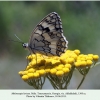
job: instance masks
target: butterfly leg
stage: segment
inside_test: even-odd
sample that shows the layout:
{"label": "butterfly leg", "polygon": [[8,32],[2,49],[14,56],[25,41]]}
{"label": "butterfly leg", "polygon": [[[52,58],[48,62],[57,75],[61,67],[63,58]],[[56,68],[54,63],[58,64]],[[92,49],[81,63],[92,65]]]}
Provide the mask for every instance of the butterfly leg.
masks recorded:
{"label": "butterfly leg", "polygon": [[[26,58],[27,62],[25,70],[26,70],[27,66],[28,66],[29,62],[28,58]],[[30,52],[27,57],[30,55],[32,56],[32,54]]]}
{"label": "butterfly leg", "polygon": [[47,57],[46,59],[45,55],[40,56],[43,57],[44,61],[45,60],[44,66],[46,69],[46,61]]}
{"label": "butterfly leg", "polygon": [[36,56],[36,68],[37,66],[37,54],[35,54]]}

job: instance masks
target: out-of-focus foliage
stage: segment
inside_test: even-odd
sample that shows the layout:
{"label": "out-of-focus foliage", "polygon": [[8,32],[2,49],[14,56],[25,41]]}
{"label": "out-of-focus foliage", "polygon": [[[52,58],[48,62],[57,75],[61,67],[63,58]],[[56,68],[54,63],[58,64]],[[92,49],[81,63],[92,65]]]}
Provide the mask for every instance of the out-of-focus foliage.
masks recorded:
{"label": "out-of-focus foliage", "polygon": [[100,26],[100,6],[99,8],[100,3],[98,2],[89,2],[85,1],[81,2],[77,1],[73,2],[63,1],[32,1],[30,2],[26,1],[24,2],[13,1],[9,2],[0,2],[0,44],[0,48],[1,54],[15,54],[20,56],[25,54],[26,52],[21,46],[19,43],[8,42],[9,39],[17,40],[17,38],[13,35],[16,34],[22,41],[27,42],[28,42],[30,36],[33,29],[41,20],[43,18],[48,14],[51,12],[57,12],[61,17],[63,25],[64,34],[69,42],[68,46],[70,50],[71,49],[75,49],[77,48],[86,53],[90,51],[93,53],[97,52],[99,48],[100,47],[98,47],[100,39],[99,41],[100,34],[99,36]]}
{"label": "out-of-focus foliage", "polygon": [[[57,12],[60,16],[62,21],[64,34],[66,37],[69,43],[68,45],[68,49],[73,50],[78,49],[84,54],[89,54],[87,53],[100,55],[100,6],[100,2],[94,1],[43,1],[7,1],[5,2],[1,1],[0,4],[0,88],[4,89],[21,89],[32,88],[27,86],[27,84],[24,84],[18,74],[19,70],[24,69],[25,66],[27,66],[27,62],[25,58],[29,53],[30,52],[23,49],[22,44],[13,42],[9,42],[9,40],[11,40],[20,41],[13,35],[15,34],[24,42],[28,42],[32,31],[39,22],[48,14],[52,12]],[[82,84],[82,88],[87,89],[96,89],[100,88],[100,81],[95,77],[100,77],[100,74],[99,67],[95,67],[94,69],[89,72],[83,85]],[[71,86],[70,84],[69,89],[70,87],[75,89],[76,85],[80,83],[81,77],[80,79],[81,76],[75,71],[71,81]],[[52,88],[51,87],[48,81],[43,88],[48,88],[46,87]]]}

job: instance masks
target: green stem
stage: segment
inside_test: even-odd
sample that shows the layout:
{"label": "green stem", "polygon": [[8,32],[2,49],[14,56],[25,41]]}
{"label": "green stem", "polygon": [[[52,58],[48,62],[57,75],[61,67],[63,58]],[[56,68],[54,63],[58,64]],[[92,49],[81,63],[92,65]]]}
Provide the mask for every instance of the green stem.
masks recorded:
{"label": "green stem", "polygon": [[[83,77],[78,87],[76,88],[79,89],[83,82],[90,69],[90,67],[87,67],[89,68],[84,71],[80,73],[84,76]],[[85,74],[84,75],[81,73],[85,72]]]}
{"label": "green stem", "polygon": [[71,70],[68,74],[68,75],[64,77],[64,83],[65,81],[64,89],[67,89],[67,87],[72,77],[73,72],[75,68],[75,66],[73,66]]}
{"label": "green stem", "polygon": [[94,66],[96,66],[100,64],[100,62],[96,63],[98,62],[96,62],[95,61]]}
{"label": "green stem", "polygon": [[50,76],[49,74],[47,77],[49,80],[54,89],[58,89],[58,88],[55,84],[55,82]]}
{"label": "green stem", "polygon": [[83,82],[86,76],[86,74],[85,74],[82,79],[78,87],[76,88],[79,89]]}

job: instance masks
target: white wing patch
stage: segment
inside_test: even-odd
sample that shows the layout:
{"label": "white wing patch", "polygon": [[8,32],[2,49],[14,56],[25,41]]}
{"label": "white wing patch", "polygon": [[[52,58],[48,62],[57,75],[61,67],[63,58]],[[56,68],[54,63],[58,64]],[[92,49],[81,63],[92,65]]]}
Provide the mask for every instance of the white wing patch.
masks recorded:
{"label": "white wing patch", "polygon": [[49,55],[47,56],[52,55],[59,56],[63,53],[64,53],[67,48],[67,46],[68,42],[63,34],[62,25],[60,17],[56,12],[51,12],[53,13],[48,14],[36,27],[33,31],[28,44],[28,49],[33,53],[41,53],[45,55]]}

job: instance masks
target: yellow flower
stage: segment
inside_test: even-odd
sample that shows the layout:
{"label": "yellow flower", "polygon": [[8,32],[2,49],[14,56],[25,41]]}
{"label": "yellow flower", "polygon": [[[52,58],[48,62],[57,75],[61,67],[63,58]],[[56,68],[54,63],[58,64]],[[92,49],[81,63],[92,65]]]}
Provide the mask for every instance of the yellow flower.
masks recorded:
{"label": "yellow flower", "polygon": [[71,68],[71,64],[65,64],[65,68],[69,68],[70,69]]}
{"label": "yellow flower", "polygon": [[36,72],[35,71],[35,69],[34,68],[30,68],[28,71],[28,73]]}
{"label": "yellow flower", "polygon": [[19,73],[19,75],[23,75],[23,71],[19,71],[18,75]]}
{"label": "yellow flower", "polygon": [[57,70],[54,68],[50,70],[51,75],[52,74],[56,74]]}
{"label": "yellow flower", "polygon": [[80,54],[80,50],[76,50],[78,49],[74,50],[74,53],[78,55]]}
{"label": "yellow flower", "polygon": [[24,81],[28,81],[27,80],[29,77],[26,75],[23,75],[22,78]]}
{"label": "yellow flower", "polygon": [[76,60],[77,59],[77,55],[75,54],[73,54],[72,57],[73,58]]}
{"label": "yellow flower", "polygon": [[26,57],[30,62],[33,58],[32,55],[30,55]]}
{"label": "yellow flower", "polygon": [[30,67],[32,67],[36,65],[36,61],[32,60],[29,64]]}
{"label": "yellow flower", "polygon": [[82,65],[83,67],[87,65],[87,63],[88,62],[84,61],[79,62],[81,63],[81,67]]}
{"label": "yellow flower", "polygon": [[29,73],[27,74],[28,78],[33,78],[34,76],[34,74],[33,73]]}
{"label": "yellow flower", "polygon": [[50,71],[50,68],[46,68],[45,71],[47,73],[51,72]]}
{"label": "yellow flower", "polygon": [[62,71],[57,71],[56,74],[58,77],[61,76],[63,76],[64,72]]}
{"label": "yellow flower", "polygon": [[93,60],[98,60],[99,58],[99,56],[97,55],[93,55]]}
{"label": "yellow flower", "polygon": [[81,61],[78,61],[74,63],[76,67],[80,67],[81,65]]}
{"label": "yellow flower", "polygon": [[61,69],[65,66],[62,64],[59,65],[55,67],[57,71],[58,70],[63,70]]}
{"label": "yellow flower", "polygon": [[64,73],[67,73],[71,70],[68,68],[64,68],[62,69]]}
{"label": "yellow flower", "polygon": [[89,54],[87,55],[93,57],[93,54]]}
{"label": "yellow flower", "polygon": [[89,60],[93,60],[93,57],[91,56],[87,56],[86,59]]}
{"label": "yellow flower", "polygon": [[[87,55],[83,54],[80,53],[80,50],[76,50],[78,49],[74,50],[65,50],[67,51],[60,56],[48,56],[37,53],[36,54],[32,54],[26,57],[29,62],[24,71],[19,71],[19,75],[21,76],[22,80],[23,80],[35,88],[41,88],[39,84],[43,85],[45,80],[45,77],[46,79],[47,77],[52,84],[54,88],[54,84],[57,88],[63,83],[67,84],[69,83],[64,83],[68,81],[69,82],[72,76],[72,74],[74,70],[74,68],[78,69],[81,74],[84,75],[87,71],[88,73],[87,68],[88,68],[94,63],[96,63],[98,61],[99,57],[98,55],[88,54]],[[62,83],[60,82],[61,80],[62,82]],[[63,88],[63,85],[62,86]]]}
{"label": "yellow flower", "polygon": [[68,63],[70,64],[74,62],[75,61],[74,58],[68,58]]}
{"label": "yellow flower", "polygon": [[39,75],[44,75],[46,73],[44,69],[42,69],[38,71]]}
{"label": "yellow flower", "polygon": [[27,69],[26,71],[23,71],[23,75],[28,74],[28,73]]}
{"label": "yellow flower", "polygon": [[61,62],[58,60],[52,59],[51,62],[53,64],[57,64]]}
{"label": "yellow flower", "polygon": [[88,66],[92,65],[93,62],[91,60],[87,60],[87,64]]}
{"label": "yellow flower", "polygon": [[38,72],[34,72],[36,73],[33,73],[33,77],[36,78],[38,78],[40,76]]}
{"label": "yellow flower", "polygon": [[45,69],[45,66],[40,66],[38,69],[43,70],[41,69]]}

